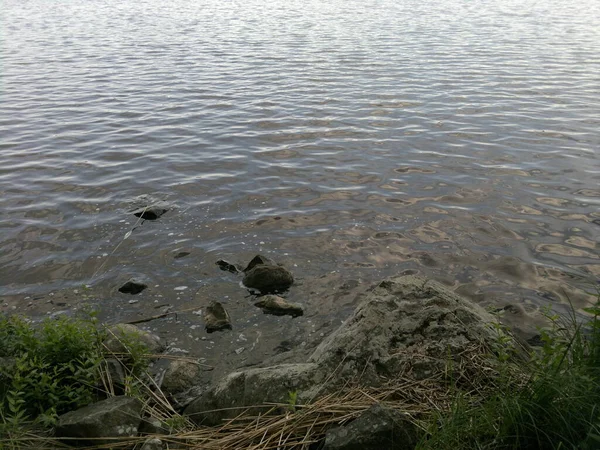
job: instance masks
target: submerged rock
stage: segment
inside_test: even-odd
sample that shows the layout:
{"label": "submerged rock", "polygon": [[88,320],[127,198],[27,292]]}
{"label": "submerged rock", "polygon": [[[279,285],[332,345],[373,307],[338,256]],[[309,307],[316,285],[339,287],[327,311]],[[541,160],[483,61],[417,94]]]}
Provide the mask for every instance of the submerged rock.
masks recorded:
{"label": "submerged rock", "polygon": [[220,302],[212,301],[206,308],[204,312],[204,318],[206,331],[210,333],[227,329],[232,329],[231,321],[229,315],[223,306]]}
{"label": "submerged rock", "polygon": [[344,426],[331,429],[327,431],[323,450],[378,450],[382,449],[413,450],[418,440],[418,432],[416,427],[407,416],[393,409],[376,404],[367,410],[355,420]]}
{"label": "submerged rock", "polygon": [[125,354],[129,353],[131,347],[136,348],[141,345],[146,349],[148,353],[153,354],[161,353],[166,347],[161,343],[160,338],[131,324],[118,324],[109,327],[107,330],[107,337],[103,343],[108,353],[117,354]]}
{"label": "submerged rock", "polygon": [[258,302],[255,303],[256,306],[262,309],[264,313],[275,315],[289,315],[293,317],[302,316],[304,312],[302,306],[296,303],[287,302],[284,298],[274,295],[265,295],[267,296],[260,297]]}
{"label": "submerged rock", "polygon": [[230,272],[236,274],[240,272],[240,270],[238,266],[232,263],[230,263],[224,260],[221,259],[216,262],[216,266],[217,264],[221,270]]}
{"label": "submerged rock", "polygon": [[181,251],[177,253],[173,256],[175,260],[176,259],[180,259],[185,257],[189,255],[190,255],[191,252],[187,251]]}
{"label": "submerged rock", "polygon": [[141,401],[135,398],[123,396],[116,396],[67,413],[59,417],[57,426],[55,430],[56,436],[65,438],[78,438],[74,440],[68,440],[69,444],[80,446],[93,446],[114,443],[114,440],[93,438],[119,438],[136,436],[141,422],[141,415],[142,405]]}
{"label": "submerged rock", "polygon": [[128,294],[135,295],[140,293],[148,287],[147,285],[141,282],[131,279],[121,286],[118,290],[122,293]]}
{"label": "submerged rock", "polygon": [[243,271],[245,273],[249,271],[258,265],[271,265],[275,266],[276,264],[273,260],[267,257],[260,255],[256,255],[249,263]]}
{"label": "submerged rock", "polygon": [[133,212],[134,216],[147,220],[156,220],[168,211],[168,209],[164,207],[158,206],[146,206],[148,207],[141,208]]}
{"label": "submerged rock", "polygon": [[243,279],[243,284],[248,288],[255,289],[265,294],[286,290],[293,284],[294,280],[293,276],[290,271],[281,266],[271,265],[256,265],[248,271],[247,271]]}

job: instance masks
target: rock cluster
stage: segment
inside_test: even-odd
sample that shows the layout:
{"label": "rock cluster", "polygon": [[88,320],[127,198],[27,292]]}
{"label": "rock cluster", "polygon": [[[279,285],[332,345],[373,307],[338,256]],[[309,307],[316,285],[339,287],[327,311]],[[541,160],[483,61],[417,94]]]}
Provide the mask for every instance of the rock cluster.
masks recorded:
{"label": "rock cluster", "polygon": [[480,307],[462,298],[435,282],[414,276],[406,276],[385,280],[377,285],[349,319],[317,347],[306,363],[247,369],[230,374],[190,404],[185,411],[196,423],[214,425],[221,423],[223,419],[236,417],[246,407],[271,403],[286,403],[290,391],[297,391],[299,403],[311,402],[318,395],[329,392],[350,379],[367,386],[379,386],[399,373],[418,379],[426,378],[444,369],[448,358],[459,360],[474,347],[494,343],[498,336],[490,324],[495,319]]}

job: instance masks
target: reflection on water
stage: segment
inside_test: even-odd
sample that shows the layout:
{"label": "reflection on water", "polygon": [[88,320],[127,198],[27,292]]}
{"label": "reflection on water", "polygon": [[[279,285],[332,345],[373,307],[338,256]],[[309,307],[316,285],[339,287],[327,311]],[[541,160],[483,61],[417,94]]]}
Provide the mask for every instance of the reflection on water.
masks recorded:
{"label": "reflection on water", "polygon": [[[3,11],[4,34],[0,113],[0,188],[2,203],[0,250],[2,307],[43,313],[79,303],[81,284],[92,284],[106,316],[145,314],[164,303],[195,306],[212,297],[223,299],[249,329],[259,320],[234,280],[215,269],[218,258],[244,262],[256,252],[269,253],[291,268],[301,281],[291,295],[314,306],[308,317],[340,317],[348,304],[323,292],[340,288],[328,277],[321,290],[309,291],[321,275],[369,282],[404,271],[425,273],[484,304],[517,303],[533,307],[570,300],[580,308],[589,297],[583,291],[600,276],[598,241],[600,234],[600,78],[600,3],[595,1],[399,2],[393,0],[200,2],[143,0],[138,2],[5,0]],[[172,209],[157,222],[145,222],[123,241],[137,220],[129,211],[150,201],[166,201]],[[138,274],[151,280],[151,288],[133,303],[114,293],[120,280]],[[70,292],[69,300],[53,301],[53,292]],[[172,258],[183,250],[191,252],[184,258]]]}

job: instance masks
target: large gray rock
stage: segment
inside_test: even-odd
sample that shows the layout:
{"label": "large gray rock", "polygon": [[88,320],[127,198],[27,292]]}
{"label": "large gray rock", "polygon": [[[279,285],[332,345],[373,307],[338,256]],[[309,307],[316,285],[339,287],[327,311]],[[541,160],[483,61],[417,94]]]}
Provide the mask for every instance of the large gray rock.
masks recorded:
{"label": "large gray rock", "polygon": [[69,412],[59,417],[58,424],[55,430],[56,436],[63,438],[76,438],[67,440],[69,444],[79,446],[87,446],[105,444],[110,444],[114,439],[92,439],[96,438],[120,438],[136,436],[141,420],[142,403],[138,399],[122,396],[117,396],[95,403],[74,411]]}
{"label": "large gray rock", "polygon": [[165,373],[162,384],[162,389],[173,395],[183,392],[191,388],[196,380],[200,372],[198,365],[192,362],[184,360],[173,360],[170,364]]}
{"label": "large gray rock", "polygon": [[254,266],[246,272],[242,282],[248,288],[255,289],[265,294],[286,290],[293,284],[294,280],[293,276],[289,270],[281,266],[275,265],[266,265],[260,264]]}
{"label": "large gray rock", "polygon": [[416,427],[404,413],[376,404],[367,410],[355,420],[344,426],[334,428],[327,431],[323,450],[379,450],[383,449],[406,450],[413,450],[418,441],[418,432]]}
{"label": "large gray rock", "polygon": [[132,346],[136,348],[139,346],[143,346],[148,354],[154,354],[161,353],[165,348],[158,337],[131,324],[117,324],[107,328],[107,337],[103,343],[108,353],[119,354],[129,353]]}
{"label": "large gray rock", "polygon": [[375,287],[367,298],[344,324],[322,342],[308,360],[330,370],[336,369],[336,376],[343,378],[361,376],[364,383],[376,386],[383,379],[388,379],[401,373],[419,380],[444,370],[449,358],[457,360],[471,353],[473,349],[489,346],[496,342],[498,334],[490,324],[495,320],[490,314],[477,305],[455,294],[438,283],[417,276],[405,276],[384,280]]}
{"label": "large gray rock", "polygon": [[377,387],[398,376],[423,379],[445,372],[448,362],[454,360],[453,367],[459,367],[461,362],[468,362],[475,351],[484,358],[497,341],[497,332],[490,324],[495,319],[480,307],[458,296],[436,282],[413,276],[406,276],[384,280],[376,286],[348,320],[319,345],[307,363],[281,365],[232,373],[191,403],[185,411],[196,423],[219,424],[223,419],[235,417],[244,411],[244,407],[261,405],[269,401],[286,403],[290,392],[297,392],[299,403],[309,402],[319,395],[340,387],[349,379],[371,387]]}
{"label": "large gray rock", "polygon": [[316,364],[289,364],[265,368],[260,368],[231,373],[222,380],[219,384],[196,399],[185,409],[185,413],[197,424],[212,425],[220,425],[224,419],[235,417],[244,412],[248,406],[253,406],[262,411],[271,407],[263,407],[267,403],[288,403],[291,392],[296,392],[298,404],[312,400],[318,391],[314,389],[323,383],[325,374],[318,372]]}

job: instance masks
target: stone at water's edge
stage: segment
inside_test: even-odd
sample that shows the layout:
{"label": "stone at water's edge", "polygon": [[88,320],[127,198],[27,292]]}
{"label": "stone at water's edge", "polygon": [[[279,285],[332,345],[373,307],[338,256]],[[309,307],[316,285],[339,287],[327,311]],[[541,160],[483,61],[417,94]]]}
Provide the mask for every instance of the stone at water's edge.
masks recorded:
{"label": "stone at water's edge", "polygon": [[142,345],[147,349],[147,353],[154,354],[161,353],[166,347],[161,343],[160,338],[131,324],[117,324],[107,328],[107,337],[103,343],[109,353],[119,354],[128,353],[128,345]]}
{"label": "stone at water's edge", "polygon": [[133,212],[134,216],[147,220],[156,220],[168,211],[168,209],[163,207],[155,206],[148,206],[150,207],[141,208]]}
{"label": "stone at water's edge", "polygon": [[281,266],[271,265],[257,265],[245,273],[243,280],[243,284],[248,288],[256,289],[262,293],[267,294],[285,290],[289,288],[293,284],[294,280],[293,276],[290,271]]}
{"label": "stone at water's edge", "polygon": [[198,365],[190,361],[182,360],[174,360],[169,365],[164,376],[161,388],[170,394],[177,394],[185,391],[192,387],[200,372]]}
{"label": "stone at water's edge", "polygon": [[142,403],[137,399],[131,397],[117,396],[95,403],[74,411],[69,412],[59,417],[55,432],[56,436],[63,438],[77,438],[73,440],[68,440],[69,445],[84,446],[91,446],[109,444],[116,440],[106,439],[92,440],[92,438],[120,438],[136,436],[141,420]]}
{"label": "stone at water's edge", "polygon": [[245,273],[249,271],[253,268],[258,265],[270,265],[274,266],[277,265],[272,259],[261,255],[256,255],[248,264],[243,270],[244,274]]}
{"label": "stone at water's edge", "polygon": [[236,274],[240,272],[241,271],[238,266],[222,259],[221,259],[216,262],[216,264],[221,270]]}
{"label": "stone at water's edge", "polygon": [[481,355],[488,354],[487,350],[497,341],[497,332],[489,325],[495,319],[480,307],[455,294],[436,282],[413,276],[406,276],[384,280],[372,290],[365,300],[338,330],[324,340],[305,364],[292,364],[240,371],[230,374],[191,403],[185,411],[195,422],[216,425],[243,412],[244,407],[269,403],[287,403],[290,391],[297,391],[299,404],[309,402],[319,395],[328,393],[350,380],[368,387],[378,387],[399,375],[419,380],[444,372],[449,357],[459,362],[473,354],[474,349],[483,349]]}
{"label": "stone at water's edge", "polygon": [[334,428],[327,431],[323,450],[379,450],[383,449],[406,450],[413,450],[418,441],[418,430],[405,414],[390,408],[375,404],[355,420],[346,425]]}
{"label": "stone at water's edge", "polygon": [[232,329],[230,317],[228,313],[220,302],[212,301],[206,308],[204,312],[204,317],[206,332],[211,333],[215,331],[228,330]]}
{"label": "stone at water's edge", "polygon": [[123,284],[118,290],[122,293],[128,294],[135,295],[140,293],[148,287],[147,284],[137,281],[132,279]]}
{"label": "stone at water's edge", "polygon": [[293,317],[302,316],[304,312],[302,306],[296,303],[287,302],[286,300],[281,297],[274,295],[267,295],[260,298],[254,305],[262,309],[266,314],[281,315],[289,315]]}

